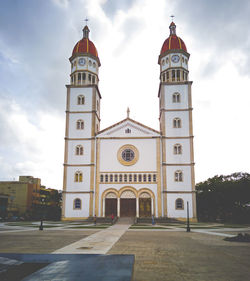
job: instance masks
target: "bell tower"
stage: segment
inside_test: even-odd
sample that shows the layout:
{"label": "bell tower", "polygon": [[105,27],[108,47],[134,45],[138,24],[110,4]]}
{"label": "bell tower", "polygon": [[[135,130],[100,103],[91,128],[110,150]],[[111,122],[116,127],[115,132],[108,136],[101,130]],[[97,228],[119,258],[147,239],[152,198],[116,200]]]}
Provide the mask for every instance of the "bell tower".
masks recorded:
{"label": "bell tower", "polygon": [[183,40],[176,35],[176,24],[172,21],[169,27],[170,31],[170,35],[164,42],[159,56],[158,63],[160,67],[159,106],[160,131],[162,136],[162,164],[163,186],[162,184],[163,212],[164,216],[179,218],[186,218],[187,214],[187,201],[189,206],[189,213],[191,218],[196,219],[196,204],[195,189],[194,166],[193,137],[192,110],[192,100],[191,91],[192,81],[189,81],[189,76],[188,63],[190,55]]}
{"label": "bell tower", "polygon": [[99,67],[101,66],[96,47],[93,42],[89,40],[89,29],[87,25],[83,29],[83,38],[77,42],[73,50],[72,55],[69,59],[71,65],[70,84],[66,86],[67,90],[66,109],[66,120],[65,141],[64,164],[63,193],[63,200],[62,219],[81,219],[94,216],[94,210],[95,162],[95,137],[100,128],[100,103],[101,97],[98,86],[99,78]]}

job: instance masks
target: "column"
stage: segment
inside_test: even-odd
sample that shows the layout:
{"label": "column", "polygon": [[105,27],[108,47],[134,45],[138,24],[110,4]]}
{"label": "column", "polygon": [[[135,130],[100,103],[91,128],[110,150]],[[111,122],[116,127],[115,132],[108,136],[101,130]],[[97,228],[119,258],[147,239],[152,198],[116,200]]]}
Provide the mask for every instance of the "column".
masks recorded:
{"label": "column", "polygon": [[139,197],[137,197],[136,200],[136,216],[138,219],[139,215]]}
{"label": "column", "polygon": [[151,215],[154,215],[154,201],[152,197],[151,200]]}
{"label": "column", "polygon": [[120,217],[120,198],[117,198],[117,217]]}
{"label": "column", "polygon": [[105,217],[105,198],[103,198],[103,217]]}

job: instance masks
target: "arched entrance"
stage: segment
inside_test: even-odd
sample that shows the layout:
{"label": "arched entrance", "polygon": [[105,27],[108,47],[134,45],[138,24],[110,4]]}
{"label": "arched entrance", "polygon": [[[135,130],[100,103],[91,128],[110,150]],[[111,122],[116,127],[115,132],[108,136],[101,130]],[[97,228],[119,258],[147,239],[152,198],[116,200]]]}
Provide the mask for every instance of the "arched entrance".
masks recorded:
{"label": "arched entrance", "polygon": [[110,217],[113,213],[114,216],[117,216],[117,197],[115,193],[113,192],[109,192],[105,197],[105,215],[106,217]]}
{"label": "arched entrance", "polygon": [[135,217],[136,215],[136,196],[133,191],[129,190],[124,190],[126,191],[123,191],[120,197],[120,216],[123,217]]}
{"label": "arched entrance", "polygon": [[152,212],[151,209],[152,208],[151,203],[151,198],[150,194],[146,192],[142,192],[139,196],[139,217],[151,217]]}

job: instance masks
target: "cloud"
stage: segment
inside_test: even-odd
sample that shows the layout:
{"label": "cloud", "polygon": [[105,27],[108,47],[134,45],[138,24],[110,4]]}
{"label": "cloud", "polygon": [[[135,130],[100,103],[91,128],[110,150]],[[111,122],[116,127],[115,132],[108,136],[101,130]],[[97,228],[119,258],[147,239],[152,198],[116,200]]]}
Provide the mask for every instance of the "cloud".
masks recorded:
{"label": "cloud", "polygon": [[137,1],[133,0],[119,0],[121,1],[113,0],[107,0],[102,4],[101,5],[102,7],[107,16],[113,19],[118,12],[122,10],[123,11],[125,12]]}

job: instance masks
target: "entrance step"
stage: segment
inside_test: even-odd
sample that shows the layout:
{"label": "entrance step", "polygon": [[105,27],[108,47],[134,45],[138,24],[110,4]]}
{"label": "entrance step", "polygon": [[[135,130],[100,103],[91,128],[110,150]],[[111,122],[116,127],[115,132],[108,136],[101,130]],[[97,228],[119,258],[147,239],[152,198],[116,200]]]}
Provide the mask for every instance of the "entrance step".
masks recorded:
{"label": "entrance step", "polygon": [[133,217],[122,217],[118,218],[118,219],[116,223],[119,224],[128,224],[130,225],[135,223],[135,218]]}

